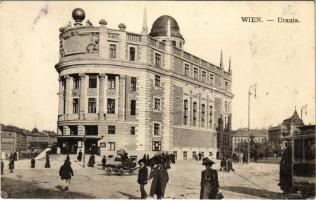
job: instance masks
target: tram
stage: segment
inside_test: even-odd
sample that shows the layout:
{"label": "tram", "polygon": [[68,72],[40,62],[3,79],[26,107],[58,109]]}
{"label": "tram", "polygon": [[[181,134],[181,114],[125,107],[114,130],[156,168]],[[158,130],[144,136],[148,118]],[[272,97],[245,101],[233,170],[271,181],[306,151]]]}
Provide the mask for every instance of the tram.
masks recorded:
{"label": "tram", "polygon": [[315,173],[315,124],[310,126],[306,126],[300,127],[298,132],[297,132],[291,137],[292,141],[292,183],[296,190],[300,192],[303,196],[315,196],[315,184],[316,180]]}

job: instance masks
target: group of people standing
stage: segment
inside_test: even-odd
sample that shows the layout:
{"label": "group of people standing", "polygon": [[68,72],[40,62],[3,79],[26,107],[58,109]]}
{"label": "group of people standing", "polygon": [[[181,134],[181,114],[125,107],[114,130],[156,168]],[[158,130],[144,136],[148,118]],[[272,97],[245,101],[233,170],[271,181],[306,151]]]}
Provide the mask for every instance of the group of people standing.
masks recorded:
{"label": "group of people standing", "polygon": [[[139,183],[140,187],[141,194],[141,198],[144,199],[148,197],[148,196],[144,188],[144,187],[147,183],[148,180],[152,179],[152,181],[149,195],[152,197],[157,196],[157,199],[160,199],[164,197],[166,187],[169,180],[169,176],[167,170],[171,168],[170,164],[170,160],[168,160],[166,156],[160,155],[162,156],[156,156],[151,159],[147,158],[147,156],[144,156],[144,158],[139,160],[138,162],[140,166],[137,182]],[[148,170],[146,165],[146,161],[150,166],[151,168],[150,174],[148,176]],[[148,162],[153,160],[153,164],[154,165],[150,165],[152,162]]]}
{"label": "group of people standing", "polygon": [[220,171],[224,171],[228,172],[232,171],[234,172],[232,159],[230,157],[227,159],[223,158],[220,163]]}

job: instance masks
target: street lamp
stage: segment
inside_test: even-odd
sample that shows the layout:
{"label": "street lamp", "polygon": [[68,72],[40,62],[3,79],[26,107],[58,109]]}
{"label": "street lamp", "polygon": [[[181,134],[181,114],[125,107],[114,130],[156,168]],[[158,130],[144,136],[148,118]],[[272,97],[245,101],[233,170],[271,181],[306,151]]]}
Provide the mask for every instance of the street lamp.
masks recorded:
{"label": "street lamp", "polygon": [[248,90],[248,160],[250,163],[250,153],[251,149],[250,145],[251,147],[250,140],[250,96],[253,95],[254,95],[254,98],[256,98],[256,89],[257,85],[255,84],[253,85],[251,85]]}

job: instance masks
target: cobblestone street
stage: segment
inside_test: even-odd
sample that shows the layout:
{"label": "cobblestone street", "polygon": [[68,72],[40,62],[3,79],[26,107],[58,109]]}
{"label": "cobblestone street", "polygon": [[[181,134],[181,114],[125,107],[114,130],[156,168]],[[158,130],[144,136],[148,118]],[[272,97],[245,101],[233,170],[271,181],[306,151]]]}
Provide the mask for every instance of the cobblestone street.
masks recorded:
{"label": "cobblestone street", "polygon": [[[7,164],[5,162],[5,174],[2,178],[2,190],[7,194],[9,198],[138,198],[140,194],[136,175],[130,176],[107,176],[100,166],[96,164],[95,168],[82,168],[80,163],[76,162],[72,156],[72,165],[75,175],[72,179],[69,192],[65,193],[58,190],[56,186],[61,184],[58,174],[59,168],[63,161],[64,157],[58,156],[52,156],[51,161],[51,169],[44,169],[44,160],[37,161],[35,169],[30,169],[30,160],[22,160],[16,162],[15,170],[13,174],[8,173]],[[247,165],[238,164],[234,164],[235,172],[219,172],[219,162],[218,160],[213,168],[218,169],[220,185],[220,190],[223,194],[225,198],[282,198],[281,191],[278,186],[278,173],[279,165],[273,164],[251,163]],[[170,179],[166,191],[165,198],[199,198],[200,182],[201,171],[205,168],[201,164],[201,162],[189,160],[187,161],[178,161],[169,171],[169,175]],[[146,191],[149,192],[151,180],[146,186]],[[101,158],[97,156],[97,164],[99,164]]]}

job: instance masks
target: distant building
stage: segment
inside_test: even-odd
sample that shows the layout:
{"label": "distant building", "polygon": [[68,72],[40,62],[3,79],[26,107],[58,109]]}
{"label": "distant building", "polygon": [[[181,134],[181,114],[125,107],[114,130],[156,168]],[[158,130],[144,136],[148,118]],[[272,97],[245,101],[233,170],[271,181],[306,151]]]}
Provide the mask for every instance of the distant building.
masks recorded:
{"label": "distant building", "polygon": [[222,58],[219,65],[215,65],[185,51],[184,46],[185,41],[177,22],[173,17],[166,15],[161,16],[153,23],[150,33],[148,32],[146,13],[144,13],[143,26],[140,33],[127,32],[125,23],[118,24],[118,29],[109,28],[105,20],[101,19],[96,27],[90,22],[82,23],[86,15],[82,9],[76,9],[72,12],[75,24],[60,28],[60,55],[59,62],[55,65],[59,78],[58,144],[63,153],[75,153],[84,148],[86,153],[90,153],[94,150],[104,155],[114,155],[118,149],[125,149],[132,155],[155,154],[156,150],[174,152],[178,159],[189,159],[200,152],[206,156],[215,155],[219,151],[217,143],[217,135],[218,119],[222,117],[223,131],[229,122],[233,95],[231,91],[232,83],[232,76],[231,69],[225,71]]}
{"label": "distant building", "polygon": [[250,136],[254,137],[253,141],[256,143],[260,143],[268,140],[268,131],[265,129],[250,129],[248,132],[248,129],[239,129],[237,130],[232,132],[231,137],[232,147],[232,151],[234,152],[238,152],[238,150],[237,148],[239,143],[248,142],[249,142],[249,140]]}
{"label": "distant building", "polygon": [[280,144],[283,139],[283,138],[287,137],[292,136],[295,131],[300,127],[304,125],[304,123],[297,113],[296,108],[293,114],[290,118],[286,119],[279,125],[274,127],[270,127],[268,130],[269,134],[269,141],[274,144]]}
{"label": "distant building", "polygon": [[28,154],[36,150],[41,150],[47,147],[49,147],[57,143],[57,137],[56,133],[52,132],[39,132],[35,127],[32,132],[25,129],[23,129],[13,126],[7,126],[2,124],[1,127],[1,153],[2,155],[11,153],[16,152],[20,155]]}

